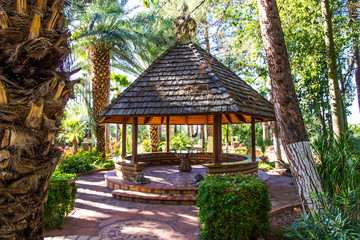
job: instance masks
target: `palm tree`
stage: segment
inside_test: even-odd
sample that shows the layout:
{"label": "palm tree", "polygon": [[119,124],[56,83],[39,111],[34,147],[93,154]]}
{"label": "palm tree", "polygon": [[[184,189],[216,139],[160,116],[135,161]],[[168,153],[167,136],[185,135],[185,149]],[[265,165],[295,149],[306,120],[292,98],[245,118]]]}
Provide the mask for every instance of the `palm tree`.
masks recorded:
{"label": "palm tree", "polygon": [[61,11],[64,6],[64,0],[40,0],[36,1],[16,0],[0,0],[0,172],[0,235],[2,239],[42,239],[43,227],[43,220],[42,215],[51,176],[61,156],[61,152],[53,146],[54,137],[60,129],[63,110],[68,99],[72,94],[74,82],[69,81],[70,73],[64,70],[62,63],[70,51],[66,42],[70,34],[64,27],[65,18]]}
{"label": "palm tree", "polygon": [[[112,0],[96,0],[79,4],[79,0],[73,0],[77,3],[72,11],[68,11],[72,18],[71,27],[75,30],[73,35],[75,54],[81,55],[86,52],[91,64],[92,98],[93,98],[93,115],[96,120],[101,112],[105,109],[109,102],[110,80],[110,67],[113,66],[117,67],[122,66],[124,61],[131,65],[136,70],[138,66],[131,52],[134,46],[131,42],[135,41],[136,37],[130,24],[130,20],[127,17],[128,11],[124,9],[127,0],[120,1]],[[97,125],[96,131],[97,147],[97,151],[105,153],[105,127],[101,125]]]}

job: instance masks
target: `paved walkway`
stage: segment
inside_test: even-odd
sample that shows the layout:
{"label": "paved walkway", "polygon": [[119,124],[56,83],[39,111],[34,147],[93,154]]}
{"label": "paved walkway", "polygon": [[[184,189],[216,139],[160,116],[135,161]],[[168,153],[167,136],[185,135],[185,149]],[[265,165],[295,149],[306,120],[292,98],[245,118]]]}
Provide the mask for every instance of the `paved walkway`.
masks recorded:
{"label": "paved walkway", "polygon": [[[122,201],[113,198],[110,194],[111,190],[105,187],[104,176],[104,172],[100,172],[89,175],[81,176],[77,182],[79,188],[75,206],[75,212],[66,218],[62,230],[53,230],[44,234],[45,239],[53,240],[58,239],[71,239],[84,240],[107,239],[111,240],[124,239],[140,240],[144,239],[185,240],[198,239],[199,230],[197,218],[198,210],[196,206],[188,205],[168,205],[146,204]],[[299,201],[295,187],[292,183],[293,179],[288,177],[279,175],[274,173],[269,173],[270,177],[268,181],[270,197],[272,202],[273,210],[283,206],[300,202]]]}

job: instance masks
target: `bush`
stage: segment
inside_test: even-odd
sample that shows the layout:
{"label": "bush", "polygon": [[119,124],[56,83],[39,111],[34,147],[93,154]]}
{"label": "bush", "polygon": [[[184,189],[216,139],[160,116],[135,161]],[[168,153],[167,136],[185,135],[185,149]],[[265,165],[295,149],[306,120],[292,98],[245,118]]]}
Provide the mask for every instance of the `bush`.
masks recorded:
{"label": "bush", "polygon": [[199,219],[201,231],[201,238],[214,240],[221,239],[250,239],[264,234],[268,231],[269,225],[269,213],[271,209],[271,203],[269,199],[267,184],[258,179],[253,178],[249,176],[238,175],[234,177],[224,176],[207,176],[204,181],[199,187],[197,205],[199,208]]}
{"label": "bush", "polygon": [[114,165],[113,161],[108,161],[104,158],[102,157],[102,153],[97,153],[95,149],[90,151],[80,151],[74,154],[70,154],[66,156],[63,157],[59,166],[58,167],[59,171],[63,173],[82,173],[87,172],[94,169],[101,168],[108,168],[106,169],[113,167]]}
{"label": "bush", "polygon": [[292,239],[304,239],[325,240],[332,239],[330,240],[347,239],[360,239],[360,222],[358,219],[359,215],[359,195],[355,190],[348,193],[336,194],[332,197],[328,194],[319,194],[321,195],[311,197],[312,203],[312,208],[310,208],[310,212],[303,214],[301,219],[295,221],[291,227],[287,228],[288,232],[284,235]]}
{"label": "bush", "polygon": [[314,142],[313,147],[318,156],[317,167],[324,192],[329,193],[331,198],[336,193],[340,194],[343,190],[348,192],[360,187],[360,154],[355,145],[356,140],[354,138],[350,133],[343,133],[338,142],[332,137],[322,136]]}
{"label": "bush", "polygon": [[194,143],[191,139],[189,135],[181,133],[174,137],[170,140],[170,147],[172,151],[187,150],[193,146],[194,144]]}
{"label": "bush", "polygon": [[69,179],[77,179],[76,174],[71,174],[61,173],[57,170],[54,174],[50,181],[50,184],[48,196],[43,215],[44,220],[46,229],[49,230],[56,228],[61,228],[65,217],[73,210],[77,192],[77,188],[75,182],[69,183]]}
{"label": "bush", "polygon": [[359,205],[360,201],[360,155],[355,145],[355,140],[349,132],[341,135],[338,142],[333,137],[323,136],[316,140],[313,147],[317,156],[317,167],[324,193],[317,196],[313,195],[310,200],[311,204],[309,213],[303,214],[301,219],[297,220],[288,230],[287,236],[294,239],[360,239]]}

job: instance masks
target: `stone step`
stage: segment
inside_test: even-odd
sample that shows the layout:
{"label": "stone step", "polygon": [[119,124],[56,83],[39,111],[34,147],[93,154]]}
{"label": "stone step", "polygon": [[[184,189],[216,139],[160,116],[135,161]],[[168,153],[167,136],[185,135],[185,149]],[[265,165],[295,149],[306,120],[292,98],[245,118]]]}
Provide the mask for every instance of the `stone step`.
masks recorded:
{"label": "stone step", "polygon": [[144,203],[162,204],[177,205],[192,205],[196,204],[196,199],[197,201],[196,195],[174,194],[167,194],[147,193],[135,191],[125,190],[119,189],[111,192],[113,197],[120,200],[137,202]]}
{"label": "stone step", "polygon": [[163,194],[184,195],[192,195],[197,196],[198,188],[190,185],[182,186],[184,185],[176,186],[167,186],[163,184],[158,184],[153,182],[149,184],[137,185],[128,181],[124,180],[120,178],[115,175],[115,171],[110,171],[105,174],[105,182],[107,187],[114,190],[125,190],[141,192],[146,193]]}

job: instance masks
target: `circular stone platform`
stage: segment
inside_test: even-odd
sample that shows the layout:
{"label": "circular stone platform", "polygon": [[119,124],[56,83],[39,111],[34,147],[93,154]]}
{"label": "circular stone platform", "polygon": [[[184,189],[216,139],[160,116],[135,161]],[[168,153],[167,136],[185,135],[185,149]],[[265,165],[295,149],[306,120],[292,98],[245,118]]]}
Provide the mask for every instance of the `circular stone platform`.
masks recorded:
{"label": "circular stone platform", "polygon": [[[105,181],[108,188],[113,189],[112,193],[113,197],[122,200],[146,203],[169,204],[177,204],[181,205],[186,204],[196,204],[196,198],[198,187],[194,187],[190,184],[194,179],[195,176],[198,172],[204,176],[206,175],[204,167],[201,165],[192,165],[192,172],[179,172],[178,167],[173,165],[171,166],[149,166],[144,168],[144,176],[152,181],[150,184],[138,185],[132,182],[125,180],[115,175],[115,170],[107,172],[105,175]],[[258,177],[264,181],[267,181],[269,177],[268,173],[258,170]]]}

